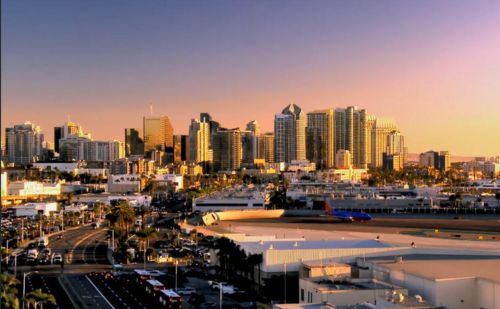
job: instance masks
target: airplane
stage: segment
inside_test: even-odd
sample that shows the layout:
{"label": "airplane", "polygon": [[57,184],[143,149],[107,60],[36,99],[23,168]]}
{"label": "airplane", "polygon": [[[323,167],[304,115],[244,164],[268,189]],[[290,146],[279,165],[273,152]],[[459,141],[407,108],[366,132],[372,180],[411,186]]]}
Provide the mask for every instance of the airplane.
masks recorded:
{"label": "airplane", "polygon": [[340,220],[349,222],[358,221],[362,222],[371,220],[372,218],[371,216],[366,213],[362,212],[344,211],[336,210],[330,207],[330,204],[327,198],[325,201],[325,207],[326,215]]}

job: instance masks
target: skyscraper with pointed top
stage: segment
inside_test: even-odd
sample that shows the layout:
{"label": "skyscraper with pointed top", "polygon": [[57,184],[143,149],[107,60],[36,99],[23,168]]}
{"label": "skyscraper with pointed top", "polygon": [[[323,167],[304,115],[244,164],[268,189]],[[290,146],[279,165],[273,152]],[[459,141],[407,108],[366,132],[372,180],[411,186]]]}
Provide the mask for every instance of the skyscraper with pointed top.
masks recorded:
{"label": "skyscraper with pointed top", "polygon": [[274,123],[275,141],[275,149],[274,153],[276,162],[285,162],[289,163],[293,160],[306,160],[306,134],[305,130],[306,126],[306,120],[305,115],[299,106],[295,104],[291,104],[286,107],[283,110],[280,114],[276,114]]}

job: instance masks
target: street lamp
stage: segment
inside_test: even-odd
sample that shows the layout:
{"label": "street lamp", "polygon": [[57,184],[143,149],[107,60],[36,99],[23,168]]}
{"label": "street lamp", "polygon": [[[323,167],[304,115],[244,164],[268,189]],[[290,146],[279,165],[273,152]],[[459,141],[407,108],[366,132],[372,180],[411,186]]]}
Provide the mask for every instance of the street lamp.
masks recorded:
{"label": "street lamp", "polygon": [[219,299],[220,305],[220,309],[222,309],[222,305],[223,293],[223,286],[222,282],[219,282],[219,288],[220,292]]}
{"label": "street lamp", "polygon": [[287,301],[287,273],[286,262],[283,263],[284,271],[284,302],[286,305]]}
{"label": "street lamp", "polygon": [[175,290],[177,293],[178,281],[178,261],[176,258],[175,263]]}
{"label": "street lamp", "polygon": [[11,239],[7,239],[6,242],[6,253],[7,257],[6,255],[7,268],[8,268],[9,260],[9,243]]}
{"label": "street lamp", "polygon": [[34,271],[30,272],[24,272],[23,275],[23,285],[22,302],[22,309],[26,308],[25,307],[25,303],[26,287],[25,288],[26,282],[26,277],[34,273],[38,273],[38,271]]}

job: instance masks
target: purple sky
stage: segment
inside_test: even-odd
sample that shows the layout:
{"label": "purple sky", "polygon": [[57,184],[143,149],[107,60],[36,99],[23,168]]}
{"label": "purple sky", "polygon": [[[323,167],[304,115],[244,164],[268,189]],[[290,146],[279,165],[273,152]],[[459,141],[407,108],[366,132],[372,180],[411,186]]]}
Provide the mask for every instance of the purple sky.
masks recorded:
{"label": "purple sky", "polygon": [[265,132],[271,130],[274,114],[290,103],[297,103],[305,112],[328,107],[335,108],[356,105],[375,115],[395,118],[407,139],[410,152],[446,149],[457,155],[500,155],[500,1],[209,1],[55,1],[13,1],[2,1],[2,134],[6,126],[30,120],[41,126],[49,139],[53,138],[53,127],[71,118],[98,139],[123,139],[124,127],[142,127],[142,116],[149,114],[149,104],[153,103],[155,114],[169,115],[176,133],[186,133],[191,119],[206,111],[227,127],[242,127],[252,119],[259,120]]}

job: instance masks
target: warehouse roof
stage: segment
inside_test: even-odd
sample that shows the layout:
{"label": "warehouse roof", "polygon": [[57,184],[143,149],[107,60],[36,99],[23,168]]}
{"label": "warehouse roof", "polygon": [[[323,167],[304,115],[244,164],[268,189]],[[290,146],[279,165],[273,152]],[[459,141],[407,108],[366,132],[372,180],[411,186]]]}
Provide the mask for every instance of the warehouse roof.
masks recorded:
{"label": "warehouse roof", "polygon": [[318,249],[340,249],[363,248],[383,248],[392,247],[391,245],[375,240],[318,240],[314,241],[269,241],[253,242],[239,243],[243,248],[247,248],[253,251],[280,250],[295,250]]}

